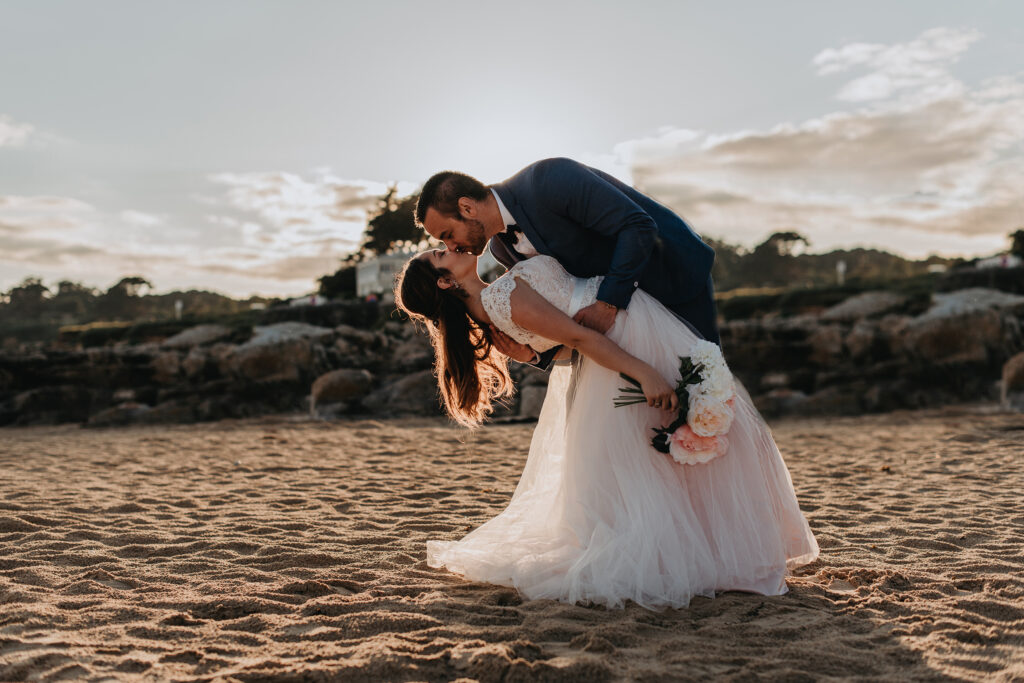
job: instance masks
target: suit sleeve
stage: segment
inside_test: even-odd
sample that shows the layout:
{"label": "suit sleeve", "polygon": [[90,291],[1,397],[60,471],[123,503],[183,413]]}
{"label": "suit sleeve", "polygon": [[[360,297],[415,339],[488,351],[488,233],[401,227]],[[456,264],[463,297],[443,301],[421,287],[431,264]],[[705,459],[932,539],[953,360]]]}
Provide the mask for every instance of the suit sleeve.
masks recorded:
{"label": "suit sleeve", "polygon": [[615,238],[616,242],[609,270],[598,291],[597,298],[621,309],[626,308],[634,292],[639,286],[640,276],[648,262],[658,237],[657,225],[652,217],[617,187],[579,163],[565,158],[556,158],[538,162],[536,172],[537,196],[548,209],[602,235]]}

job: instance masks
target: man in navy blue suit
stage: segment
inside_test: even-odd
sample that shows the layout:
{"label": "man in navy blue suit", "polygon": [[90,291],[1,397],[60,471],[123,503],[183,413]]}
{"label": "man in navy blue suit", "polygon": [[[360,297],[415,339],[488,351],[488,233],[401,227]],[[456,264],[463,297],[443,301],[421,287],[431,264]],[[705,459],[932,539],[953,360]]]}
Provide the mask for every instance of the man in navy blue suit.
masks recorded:
{"label": "man in navy blue suit", "polygon": [[[424,184],[416,209],[416,220],[430,235],[443,242],[448,249],[481,255],[488,244],[496,259],[507,268],[519,260],[539,253],[555,257],[568,272],[578,277],[605,276],[594,304],[577,312],[576,321],[604,333],[613,325],[617,311],[626,308],[636,288],[642,288],[684,319],[706,339],[720,344],[711,276],[714,252],[676,213],[606,173],[566,158],[551,158],[531,164],[507,180],[489,187],[467,175],[448,170],[434,175]],[[499,336],[497,347],[515,360],[546,366],[549,361]]]}

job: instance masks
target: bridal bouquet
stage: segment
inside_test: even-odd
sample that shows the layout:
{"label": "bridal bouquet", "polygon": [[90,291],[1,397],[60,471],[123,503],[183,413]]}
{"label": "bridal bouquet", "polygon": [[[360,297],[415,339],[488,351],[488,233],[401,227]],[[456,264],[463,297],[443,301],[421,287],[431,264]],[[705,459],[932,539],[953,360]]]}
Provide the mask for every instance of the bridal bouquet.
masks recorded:
{"label": "bridal bouquet", "polygon": [[[667,426],[654,429],[655,435],[651,441],[653,447],[660,452],[668,454],[680,464],[693,464],[704,463],[728,451],[727,435],[734,418],[735,387],[732,376],[717,345],[703,339],[695,343],[689,357],[681,357],[680,373],[681,377],[675,389],[681,408],[677,417]],[[640,383],[627,375],[619,374],[633,386],[619,389],[625,394],[614,398],[615,407],[646,403]]]}

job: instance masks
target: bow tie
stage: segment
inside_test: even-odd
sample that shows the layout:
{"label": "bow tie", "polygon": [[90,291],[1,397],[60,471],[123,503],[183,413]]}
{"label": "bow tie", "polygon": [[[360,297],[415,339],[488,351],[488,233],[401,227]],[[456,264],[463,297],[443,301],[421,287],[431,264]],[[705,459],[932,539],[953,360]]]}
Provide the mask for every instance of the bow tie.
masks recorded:
{"label": "bow tie", "polygon": [[510,236],[514,236],[518,232],[522,232],[522,229],[516,224],[511,224],[506,227],[506,231]]}

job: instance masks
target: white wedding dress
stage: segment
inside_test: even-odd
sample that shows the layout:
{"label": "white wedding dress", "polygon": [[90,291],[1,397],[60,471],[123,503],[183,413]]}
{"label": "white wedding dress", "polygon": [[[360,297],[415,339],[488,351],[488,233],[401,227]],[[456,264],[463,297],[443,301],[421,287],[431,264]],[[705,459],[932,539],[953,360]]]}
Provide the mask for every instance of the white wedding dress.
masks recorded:
{"label": "white wedding dress", "polygon": [[[613,399],[625,383],[615,372],[586,359],[574,365],[554,367],[523,473],[507,509],[460,540],[427,542],[427,561],[473,580],[513,586],[529,599],[546,598],[619,607],[628,599],[650,609],[686,606],[694,595],[713,597],[715,591],[736,590],[776,595],[786,592],[786,570],[816,559],[819,548],[798,506],[790,476],[768,428],[739,384],[728,452],[702,465],[681,465],[651,447],[652,428],[670,422],[666,413],[646,405],[613,408]],[[537,256],[519,263],[483,291],[483,304],[494,324],[518,341],[542,352],[556,345],[517,326],[511,319],[510,295],[520,279],[569,316],[595,301],[601,278],[579,279],[569,275],[553,257]],[[637,290],[625,312],[621,311],[607,336],[631,354],[653,365],[673,384],[678,378],[679,360],[699,337],[677,316],[644,291]]]}

